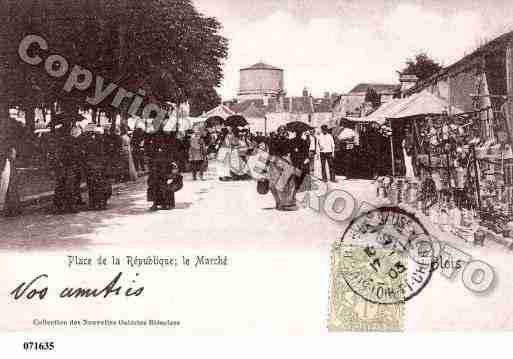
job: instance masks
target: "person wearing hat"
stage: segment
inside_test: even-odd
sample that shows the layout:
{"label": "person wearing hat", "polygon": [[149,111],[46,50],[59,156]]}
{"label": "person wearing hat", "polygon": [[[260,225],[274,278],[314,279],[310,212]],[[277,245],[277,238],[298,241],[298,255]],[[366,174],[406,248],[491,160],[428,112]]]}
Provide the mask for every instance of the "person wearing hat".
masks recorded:
{"label": "person wearing hat", "polygon": [[165,186],[167,177],[171,170],[171,164],[174,162],[175,166],[179,156],[179,143],[176,137],[176,131],[169,134],[165,133],[161,125],[157,132],[150,135],[145,141],[148,147],[148,154],[150,158],[150,172],[148,178],[147,200],[153,203],[151,210],[156,210],[160,207],[163,209],[169,209],[169,200],[166,196]]}
{"label": "person wearing hat", "polygon": [[323,181],[327,183],[327,177],[326,168],[329,168],[330,178],[331,182],[336,182],[334,168],[333,164],[334,160],[335,145],[334,141],[333,136],[329,133],[327,125],[321,125],[321,133],[318,138],[319,149],[320,153],[321,165]]}
{"label": "person wearing hat", "polygon": [[308,173],[310,172],[310,168],[309,164],[310,160],[309,149],[309,144],[307,140],[305,135],[300,131],[296,131],[294,138],[290,140],[289,144],[291,152],[290,153],[292,165],[298,170],[297,174],[295,175],[296,185],[296,190],[300,188]]}
{"label": "person wearing hat", "polygon": [[206,159],[206,147],[204,141],[201,137],[197,128],[192,135],[190,140],[189,153],[189,160],[191,163],[193,179],[195,182],[197,179],[197,173],[199,172],[201,180],[204,180],[203,173],[203,163]]}
{"label": "person wearing hat", "polygon": [[295,211],[298,209],[295,196],[296,192],[296,172],[293,165],[289,160],[289,156],[291,152],[291,146],[287,131],[284,126],[280,126],[277,131],[277,135],[269,142],[269,156],[267,171],[269,179],[269,189],[276,203],[276,209],[282,211]]}
{"label": "person wearing hat", "polygon": [[233,139],[234,136],[230,127],[224,127],[222,131],[221,135],[218,141],[217,150],[217,159],[220,164],[218,169],[219,171],[219,181],[229,181],[232,179],[230,171],[231,156]]}

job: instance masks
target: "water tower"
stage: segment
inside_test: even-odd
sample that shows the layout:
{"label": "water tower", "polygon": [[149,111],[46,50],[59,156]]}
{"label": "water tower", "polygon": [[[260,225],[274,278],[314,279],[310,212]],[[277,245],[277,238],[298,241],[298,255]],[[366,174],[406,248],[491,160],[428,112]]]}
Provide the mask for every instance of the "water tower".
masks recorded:
{"label": "water tower", "polygon": [[238,95],[239,101],[250,100],[257,100],[267,98],[278,97],[278,95],[284,92],[284,70],[261,62],[246,68],[240,69],[240,85]]}

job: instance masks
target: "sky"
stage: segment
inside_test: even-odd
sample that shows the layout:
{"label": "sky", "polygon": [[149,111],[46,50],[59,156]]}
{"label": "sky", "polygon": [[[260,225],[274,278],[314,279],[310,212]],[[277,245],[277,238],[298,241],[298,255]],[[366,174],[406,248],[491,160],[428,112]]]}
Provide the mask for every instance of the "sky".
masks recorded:
{"label": "sky", "polygon": [[216,17],[223,25],[222,33],[229,41],[229,56],[223,65],[224,77],[222,85],[218,90],[224,101],[236,97],[239,85],[239,69],[261,61],[285,69],[285,87],[289,95],[300,95],[304,87],[308,88],[314,96],[322,96],[325,91],[342,93],[350,91],[352,87],[361,82],[398,83],[397,70],[403,69],[405,60],[423,51],[446,67],[474,50],[485,41],[513,29],[513,2],[509,0],[290,0],[193,0],[198,10],[206,15]]}

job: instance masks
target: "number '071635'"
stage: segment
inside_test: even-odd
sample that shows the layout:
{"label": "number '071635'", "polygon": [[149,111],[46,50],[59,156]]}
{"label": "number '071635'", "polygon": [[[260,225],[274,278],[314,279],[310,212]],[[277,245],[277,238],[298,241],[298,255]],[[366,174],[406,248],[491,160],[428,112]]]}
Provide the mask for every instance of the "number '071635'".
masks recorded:
{"label": "number '071635'", "polygon": [[23,349],[27,351],[50,351],[54,350],[55,346],[54,342],[53,341],[47,342],[43,342],[27,341],[23,343]]}

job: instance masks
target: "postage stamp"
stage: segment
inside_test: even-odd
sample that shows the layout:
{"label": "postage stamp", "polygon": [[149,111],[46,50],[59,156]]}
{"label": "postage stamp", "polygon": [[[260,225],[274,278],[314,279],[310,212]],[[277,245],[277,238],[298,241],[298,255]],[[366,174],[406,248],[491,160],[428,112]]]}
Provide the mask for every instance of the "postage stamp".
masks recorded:
{"label": "postage stamp", "polygon": [[[398,207],[380,207],[354,218],[345,230],[341,239],[335,243],[332,250],[331,269],[332,275],[330,305],[330,327],[337,327],[336,323],[343,317],[358,317],[357,324],[352,330],[399,330],[403,311],[402,304],[417,295],[430,281],[434,266],[434,249],[429,234],[420,221],[413,215]],[[373,312],[369,320],[362,320],[358,307],[372,308],[369,312],[366,308],[363,318]],[[347,325],[351,326],[351,321],[343,320]],[[353,298],[348,303],[347,296]],[[353,306],[343,305],[352,302]],[[392,308],[386,307],[392,304]]]}

